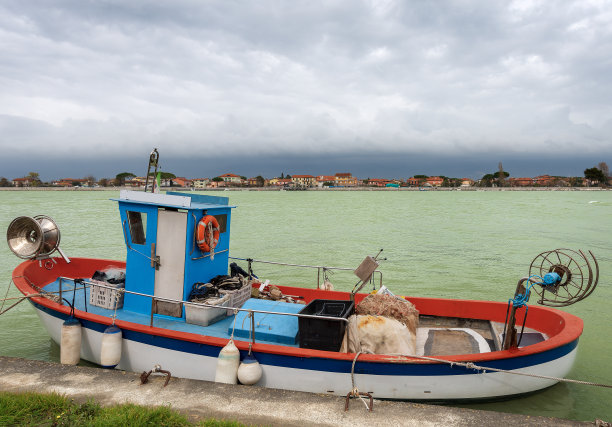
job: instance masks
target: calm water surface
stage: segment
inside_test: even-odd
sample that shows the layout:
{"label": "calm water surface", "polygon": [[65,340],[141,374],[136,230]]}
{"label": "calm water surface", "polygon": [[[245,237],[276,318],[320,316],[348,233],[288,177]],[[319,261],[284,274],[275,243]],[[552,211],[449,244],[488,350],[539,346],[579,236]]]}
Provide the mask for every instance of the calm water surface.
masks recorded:
{"label": "calm water surface", "polygon": [[[600,261],[601,278],[599,286],[590,298],[565,309],[585,321],[577,361],[570,378],[612,384],[612,288],[609,283],[612,272],[612,192],[340,192],[262,192],[234,191],[224,193],[237,208],[233,213],[231,256],[304,264],[355,267],[368,254],[374,254],[382,247],[387,260],[381,266],[385,283],[393,292],[409,295],[505,301],[512,297],[518,279],[526,275],[532,259],[540,252],[556,248],[591,249]],[[118,197],[118,192],[88,192],[0,191],[0,230],[4,231],[15,216],[44,214],[53,217],[61,228],[61,247],[70,256],[124,259],[126,254],[116,203],[107,199]],[[558,384],[540,393],[504,402],[468,405],[473,408],[584,420],[612,420],[612,390],[569,384]],[[44,331],[32,307],[24,302],[0,318],[0,355],[59,361],[59,349]],[[316,272],[254,264],[255,273],[273,283],[316,286]],[[3,243],[0,247],[0,299],[5,296],[13,268],[20,262]],[[356,279],[348,273],[337,273],[329,277],[337,289],[350,290]],[[10,286],[8,296],[18,296],[16,289]]]}

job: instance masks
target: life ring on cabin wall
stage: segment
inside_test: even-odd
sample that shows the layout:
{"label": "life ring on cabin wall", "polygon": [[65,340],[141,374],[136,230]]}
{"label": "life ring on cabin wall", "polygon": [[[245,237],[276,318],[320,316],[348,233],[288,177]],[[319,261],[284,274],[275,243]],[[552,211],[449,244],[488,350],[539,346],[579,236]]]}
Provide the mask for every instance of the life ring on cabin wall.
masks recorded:
{"label": "life ring on cabin wall", "polygon": [[204,252],[211,252],[217,245],[219,241],[220,229],[217,219],[211,215],[205,215],[199,222],[196,229],[196,242],[200,250]]}

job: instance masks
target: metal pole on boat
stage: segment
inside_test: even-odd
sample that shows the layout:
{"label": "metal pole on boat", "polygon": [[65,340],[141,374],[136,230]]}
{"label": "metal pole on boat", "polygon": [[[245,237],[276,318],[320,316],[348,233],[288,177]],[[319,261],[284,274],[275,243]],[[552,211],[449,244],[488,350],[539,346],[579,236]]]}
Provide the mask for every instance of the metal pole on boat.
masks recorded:
{"label": "metal pole on boat", "polygon": [[[502,348],[504,351],[510,348],[517,347],[517,331],[515,327],[516,321],[516,312],[519,307],[518,307],[513,304],[509,309],[509,314],[507,314],[507,319],[504,332],[504,338]],[[517,295],[526,295],[527,289],[525,283],[530,279],[526,277],[524,278],[520,279],[517,285],[515,293],[515,299]],[[527,302],[529,298],[529,295],[527,295]]]}
{"label": "metal pole on boat", "polygon": [[249,315],[251,323],[251,344],[255,344],[255,327],[254,314],[251,310],[248,315]]}
{"label": "metal pole on boat", "polygon": [[364,259],[360,265],[354,270],[354,274],[360,279],[355,285],[350,295],[350,299],[354,304],[355,300],[355,294],[359,292],[368,282],[379,265],[378,258],[383,251],[382,247],[374,257],[368,256]]}
{"label": "metal pole on boat", "polygon": [[155,193],[156,178],[159,162],[159,154],[157,148],[154,148],[150,155],[150,157],[146,176],[145,187],[144,191],[146,192],[148,187],[149,179],[151,172],[151,168],[154,167],[154,171],[152,179],[151,190],[152,193]]}

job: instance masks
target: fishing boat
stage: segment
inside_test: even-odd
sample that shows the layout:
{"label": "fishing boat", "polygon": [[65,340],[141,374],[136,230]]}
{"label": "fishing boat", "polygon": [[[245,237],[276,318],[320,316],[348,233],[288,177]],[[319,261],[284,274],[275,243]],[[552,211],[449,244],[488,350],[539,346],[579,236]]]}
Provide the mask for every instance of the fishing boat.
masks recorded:
{"label": "fishing boat", "polygon": [[[47,216],[19,217],[10,224],[6,237],[12,251],[25,260],[14,269],[12,282],[27,297],[52,339],[61,345],[62,363],[76,364],[81,359],[106,367],[148,374],[155,371],[178,377],[345,396],[367,395],[374,398],[433,401],[507,398],[547,388],[566,376],[574,363],[583,324],[581,319],[558,308],[584,299],[594,291],[599,276],[596,258],[589,252],[560,249],[540,253],[529,266],[529,275],[519,280],[511,300],[502,302],[394,296],[382,282],[378,256],[368,256],[354,272],[357,282],[352,292],[331,291],[320,278],[335,267],[314,266],[320,274],[313,288],[269,284],[253,272],[256,259],[231,257],[229,250],[232,208],[227,198],[191,193],[157,193],[154,183],[151,192],[121,191],[117,201],[127,254],[126,261],[69,257],[59,249],[60,234],[56,223]],[[377,339],[386,340],[393,334],[384,328],[367,330],[370,342],[361,342],[362,326],[394,317],[363,311],[364,302],[378,299],[409,307],[417,316],[411,325],[399,322],[400,339],[412,345],[410,353],[391,350],[375,353]],[[373,286],[373,293],[360,292],[366,284]],[[540,305],[526,303],[535,294]]]}

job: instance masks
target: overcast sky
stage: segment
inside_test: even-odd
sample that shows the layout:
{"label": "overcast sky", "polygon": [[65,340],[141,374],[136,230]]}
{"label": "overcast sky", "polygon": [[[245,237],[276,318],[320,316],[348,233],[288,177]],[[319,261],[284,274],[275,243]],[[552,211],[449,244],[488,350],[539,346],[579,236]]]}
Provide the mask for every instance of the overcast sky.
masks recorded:
{"label": "overcast sky", "polygon": [[497,170],[498,161],[514,176],[533,176],[541,174],[576,175],[603,160],[612,165],[612,2],[607,0],[479,1],[228,1],[177,0],[152,3],[134,0],[103,1],[3,0],[0,6],[0,176],[12,178],[37,170],[43,179],[112,176],[125,170],[143,175],[150,150],[159,148],[163,170],[189,177],[207,177],[229,172],[270,177],[286,173],[330,174],[348,171],[359,177],[407,177],[417,174],[478,177]]}

